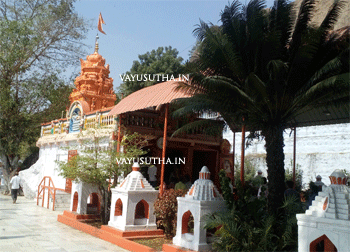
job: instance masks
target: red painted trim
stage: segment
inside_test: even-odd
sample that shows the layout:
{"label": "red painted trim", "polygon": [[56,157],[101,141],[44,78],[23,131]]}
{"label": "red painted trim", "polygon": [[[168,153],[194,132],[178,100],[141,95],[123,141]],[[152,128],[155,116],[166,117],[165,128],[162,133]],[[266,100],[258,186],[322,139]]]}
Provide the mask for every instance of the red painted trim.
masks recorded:
{"label": "red painted trim", "polygon": [[163,244],[162,251],[165,252],[193,252],[193,250],[189,250],[185,249],[185,248],[170,244]]}
{"label": "red painted trim", "polygon": [[[57,221],[89,234],[96,237],[104,240],[114,244],[128,250],[136,252],[155,252],[155,250],[151,248],[124,238],[118,234],[126,233],[125,232],[114,229],[110,227],[104,226],[100,229],[81,222],[76,219],[70,217],[71,215],[68,211],[64,211],[63,215],[58,215]],[[138,233],[145,234],[144,231],[138,231],[134,230],[136,231],[132,231],[135,236]],[[162,234],[162,229],[161,231],[157,231]],[[150,232],[149,230],[145,232]]]}

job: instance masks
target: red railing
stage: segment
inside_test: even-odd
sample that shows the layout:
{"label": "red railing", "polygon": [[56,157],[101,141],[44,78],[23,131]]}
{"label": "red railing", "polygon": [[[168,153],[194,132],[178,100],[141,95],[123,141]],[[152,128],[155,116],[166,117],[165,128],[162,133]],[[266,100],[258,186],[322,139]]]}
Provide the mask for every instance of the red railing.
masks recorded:
{"label": "red railing", "polygon": [[[48,210],[49,209],[50,195],[53,200],[53,206],[52,210],[56,209],[55,208],[55,200],[56,192],[57,190],[64,191],[66,190],[58,188],[55,187],[52,179],[48,176],[44,176],[38,187],[37,205],[39,205],[39,199],[42,192],[42,207],[44,207],[45,195],[46,188],[48,190],[47,205]],[[46,185],[46,181],[47,179],[49,180],[48,183],[48,185]]]}

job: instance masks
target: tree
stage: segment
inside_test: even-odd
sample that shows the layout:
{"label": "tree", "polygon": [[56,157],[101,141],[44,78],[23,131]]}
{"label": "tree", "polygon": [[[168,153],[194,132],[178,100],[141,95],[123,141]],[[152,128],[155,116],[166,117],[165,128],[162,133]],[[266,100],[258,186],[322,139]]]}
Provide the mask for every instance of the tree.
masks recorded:
{"label": "tree", "polygon": [[62,69],[78,62],[78,58],[82,55],[84,47],[79,41],[83,39],[87,28],[85,20],[79,17],[74,10],[73,4],[74,0],[37,0],[33,1],[17,0],[8,1],[2,0],[0,4],[0,114],[0,159],[3,164],[2,168],[6,182],[9,188],[9,181],[19,166],[20,159],[24,159],[28,153],[24,149],[35,142],[40,133],[40,124],[43,119],[49,119],[48,112],[54,115],[61,115],[62,107],[66,106],[67,99],[63,98],[58,99],[57,95],[66,95],[69,89],[60,76]]}
{"label": "tree", "polygon": [[293,12],[287,0],[277,0],[269,12],[265,8],[265,2],[261,0],[251,0],[246,7],[235,1],[221,12],[221,26],[208,25],[202,21],[194,33],[201,42],[189,65],[191,83],[180,83],[179,89],[190,90],[195,93],[194,97],[181,100],[183,107],[174,114],[183,115],[187,113],[209,111],[219,112],[223,121],[234,131],[244,126],[252,132],[258,132],[265,138],[266,160],[268,171],[268,209],[271,214],[276,214],[282,205],[285,186],[283,141],[283,133],[285,129],[293,127],[297,116],[302,115],[318,107],[326,108],[330,103],[339,106],[349,106],[349,26],[339,31],[332,31],[344,3],[336,0],[319,27],[309,24],[316,7],[316,0],[304,0],[301,4],[300,9]]}
{"label": "tree", "polygon": [[[97,186],[99,190],[101,210],[100,213],[103,224],[107,224],[109,220],[109,208],[111,199],[111,195],[109,189],[110,185],[109,180],[112,178],[117,178],[126,174],[130,171],[132,164],[126,163],[118,164],[118,159],[120,160],[130,158],[135,158],[146,153],[147,152],[140,149],[147,145],[147,141],[138,133],[124,135],[120,145],[124,148],[124,152],[117,152],[116,146],[116,142],[109,142],[109,137],[110,131],[99,127],[89,129],[80,133],[79,138],[83,141],[71,147],[71,148],[79,150],[78,155],[67,161],[58,162],[60,173],[61,176],[72,179],[76,182],[83,182]],[[116,185],[116,179],[113,184]]]}
{"label": "tree", "polygon": [[[138,56],[139,60],[133,62],[131,69],[121,76],[123,82],[119,88],[119,92],[126,96],[132,93],[145,87],[149,86],[166,81],[162,79],[162,74],[168,74],[169,76],[173,75],[176,79],[179,74],[183,73],[183,67],[182,63],[183,59],[180,57],[178,57],[178,50],[170,46],[164,48],[159,46],[158,49]],[[152,77],[157,74],[161,77]],[[147,78],[142,78],[145,74]]]}

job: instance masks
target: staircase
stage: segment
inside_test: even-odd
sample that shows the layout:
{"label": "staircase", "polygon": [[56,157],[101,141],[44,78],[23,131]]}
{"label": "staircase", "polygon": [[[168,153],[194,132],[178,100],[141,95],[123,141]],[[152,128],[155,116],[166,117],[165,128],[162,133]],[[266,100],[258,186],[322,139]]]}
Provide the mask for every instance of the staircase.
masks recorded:
{"label": "staircase", "polygon": [[57,191],[56,193],[55,202],[55,209],[53,210],[61,211],[68,210],[70,209],[71,195],[70,193],[65,192],[61,191]]}
{"label": "staircase", "polygon": [[[53,199],[51,196],[49,199],[49,206],[48,208],[53,210],[58,211],[70,210],[70,206],[71,194],[63,191],[56,191],[55,199],[55,203],[54,210],[53,207]],[[46,189],[45,196],[43,207],[47,207],[47,202],[48,198],[47,195],[47,191]],[[38,205],[42,206],[42,196],[40,196],[38,201]]]}
{"label": "staircase", "polygon": [[49,209],[62,211],[65,210],[69,210],[70,206],[71,194],[66,192],[65,191],[64,189],[56,188],[50,176],[45,176],[42,180],[38,187],[37,201],[37,205],[41,204],[40,205]]}

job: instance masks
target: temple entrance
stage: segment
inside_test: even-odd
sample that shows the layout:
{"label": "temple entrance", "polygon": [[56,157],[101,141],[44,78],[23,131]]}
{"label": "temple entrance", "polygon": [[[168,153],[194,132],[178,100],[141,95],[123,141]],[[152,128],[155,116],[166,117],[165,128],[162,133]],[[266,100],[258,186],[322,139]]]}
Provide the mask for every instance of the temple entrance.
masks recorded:
{"label": "temple entrance", "polygon": [[201,170],[203,166],[207,166],[211,174],[211,178],[215,178],[216,174],[217,156],[217,152],[215,151],[201,151],[195,150],[193,153],[193,158],[192,181],[196,181],[199,177],[199,173]]}

